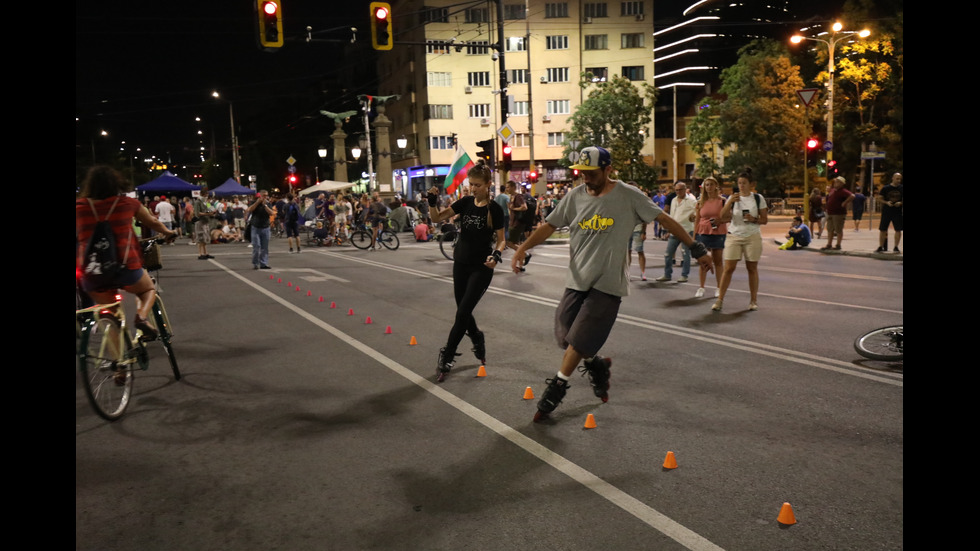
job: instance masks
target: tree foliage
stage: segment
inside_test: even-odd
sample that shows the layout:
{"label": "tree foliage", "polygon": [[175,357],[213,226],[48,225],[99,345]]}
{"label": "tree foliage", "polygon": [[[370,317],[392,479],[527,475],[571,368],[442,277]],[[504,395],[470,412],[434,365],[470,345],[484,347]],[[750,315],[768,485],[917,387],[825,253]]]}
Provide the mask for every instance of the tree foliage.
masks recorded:
{"label": "tree foliage", "polygon": [[687,145],[695,152],[696,158],[695,177],[706,178],[710,176],[717,178],[721,176],[722,165],[717,162],[720,152],[725,145],[720,142],[721,124],[717,108],[718,100],[714,98],[706,98],[701,104],[694,119],[687,124]]}
{"label": "tree foliage", "polygon": [[[652,120],[652,111],[656,101],[656,89],[645,82],[635,85],[626,78],[615,76],[605,82],[594,82],[591,74],[583,73],[579,86],[589,90],[587,97],[569,118],[570,129],[566,138],[564,159],[572,152],[571,142],[577,141],[580,148],[591,145],[597,145],[608,149],[612,157],[612,162],[623,180],[632,180],[642,185],[655,182],[655,169],[643,162],[641,151],[648,137],[652,135],[649,126]],[[562,164],[572,164],[563,159]]]}

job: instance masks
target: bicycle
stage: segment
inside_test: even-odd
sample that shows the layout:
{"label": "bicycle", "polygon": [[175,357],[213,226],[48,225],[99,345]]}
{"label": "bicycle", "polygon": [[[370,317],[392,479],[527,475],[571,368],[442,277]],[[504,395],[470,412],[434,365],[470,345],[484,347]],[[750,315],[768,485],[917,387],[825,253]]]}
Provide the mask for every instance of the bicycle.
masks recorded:
{"label": "bicycle", "polygon": [[458,242],[460,233],[459,229],[455,222],[451,224],[444,224],[441,229],[441,232],[438,238],[440,250],[445,257],[449,260],[454,260],[455,248]]}
{"label": "bicycle", "polygon": [[[114,302],[107,304],[99,304],[76,310],[76,319],[86,320],[81,329],[77,354],[83,387],[90,404],[99,416],[109,421],[115,421],[122,416],[130,402],[134,384],[135,368],[145,371],[149,366],[149,355],[145,343],[155,340],[161,340],[176,380],[181,378],[177,361],[172,347],[173,331],[161,294],[162,290],[158,285],[156,298],[151,311],[158,335],[153,339],[147,338],[139,328],[134,335],[130,333],[122,303],[122,294],[116,293]],[[159,237],[141,241],[145,250],[153,245],[165,241]]]}
{"label": "bicycle", "polygon": [[867,359],[885,361],[903,361],[904,350],[903,345],[903,325],[878,328],[857,338],[853,344],[856,351]]}
{"label": "bicycle", "polygon": [[[373,228],[370,228],[360,223],[355,230],[351,233],[350,239],[350,243],[358,249],[365,250],[369,248],[372,244]],[[378,235],[377,242],[391,250],[399,249],[400,241],[396,233],[389,229],[387,220]]]}

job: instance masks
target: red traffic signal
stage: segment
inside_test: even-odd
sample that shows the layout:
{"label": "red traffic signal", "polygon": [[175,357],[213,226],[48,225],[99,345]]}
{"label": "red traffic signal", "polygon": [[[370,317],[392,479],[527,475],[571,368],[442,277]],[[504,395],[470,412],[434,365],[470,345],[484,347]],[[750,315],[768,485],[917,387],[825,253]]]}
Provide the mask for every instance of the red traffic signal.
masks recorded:
{"label": "red traffic signal", "polygon": [[284,41],[282,25],[281,0],[256,0],[255,4],[257,15],[258,37],[260,47],[268,51],[276,51],[283,46]]}
{"label": "red traffic signal", "polygon": [[376,50],[391,50],[393,46],[391,10],[390,4],[385,2],[372,2],[370,5],[370,13],[372,18],[371,27],[372,47]]}
{"label": "red traffic signal", "polygon": [[509,172],[512,168],[512,147],[508,144],[504,144],[502,150],[502,155],[503,169]]}
{"label": "red traffic signal", "polygon": [[529,174],[529,182],[534,183],[538,182],[538,173],[535,171],[531,171]]}
{"label": "red traffic signal", "polygon": [[815,138],[812,137],[807,140],[806,145],[807,149],[811,150],[817,148],[819,144],[819,141]]}

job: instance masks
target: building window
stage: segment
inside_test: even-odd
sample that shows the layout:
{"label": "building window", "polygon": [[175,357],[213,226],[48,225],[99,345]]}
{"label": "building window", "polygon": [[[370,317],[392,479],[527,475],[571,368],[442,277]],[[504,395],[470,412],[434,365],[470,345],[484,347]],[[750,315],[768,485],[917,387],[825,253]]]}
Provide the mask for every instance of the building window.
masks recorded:
{"label": "building window", "polygon": [[593,82],[604,82],[608,80],[608,67],[588,67],[584,70],[592,75],[591,80]]}
{"label": "building window", "polygon": [[640,15],[644,14],[644,3],[641,1],[626,1],[621,3],[621,16],[636,15]]}
{"label": "building window", "polygon": [[528,112],[529,102],[527,101],[513,101],[512,111],[508,114],[511,116],[527,116]]}
{"label": "building window", "polygon": [[[485,55],[490,52],[488,46],[467,46],[466,51],[467,55]],[[486,41],[472,41],[478,44],[490,44]]]}
{"label": "building window", "polygon": [[547,75],[546,77],[548,82],[569,82],[569,68],[565,67],[561,67],[559,68],[548,68],[546,71]]}
{"label": "building window", "polygon": [[570,100],[547,100],[547,115],[555,115],[570,114]]}
{"label": "building window", "polygon": [[491,113],[491,104],[469,104],[468,108],[469,110],[469,118],[488,118]]}
{"label": "building window", "polygon": [[432,43],[432,41],[427,41],[426,52],[428,54],[445,54],[447,55],[451,53],[451,48],[447,45],[435,43]]}
{"label": "building window", "polygon": [[451,136],[430,136],[429,143],[429,148],[432,150],[442,150],[453,149],[452,138]]}
{"label": "building window", "polygon": [[564,132],[548,132],[548,146],[563,146],[565,141],[565,137]]}
{"label": "building window", "polygon": [[432,23],[448,23],[448,8],[429,8],[423,7],[419,14],[421,24]]}
{"label": "building window", "polygon": [[644,33],[623,33],[621,36],[621,48],[640,48],[644,47],[644,40],[645,36]]}
{"label": "building window", "polygon": [[529,69],[514,69],[512,70],[507,70],[507,79],[510,84],[524,84],[528,82],[529,76]]}
{"label": "building window", "polygon": [[430,104],[426,106],[425,115],[426,119],[453,119],[453,105],[440,105]]}
{"label": "building window", "polygon": [[427,85],[437,87],[448,87],[452,85],[452,73],[448,72],[427,72]]}
{"label": "building window", "polygon": [[514,147],[529,147],[531,142],[530,137],[528,133],[516,133],[512,138],[510,144]]}
{"label": "building window", "polygon": [[508,37],[505,41],[505,51],[509,52],[520,51],[525,51],[525,37]]}
{"label": "building window", "polygon": [[632,81],[637,81],[644,80],[644,66],[622,66],[622,76]]}
{"label": "building window", "polygon": [[607,7],[607,3],[604,2],[600,3],[585,3],[583,10],[583,16],[592,18],[608,17]]}
{"label": "building window", "polygon": [[526,19],[526,13],[525,6],[522,2],[521,4],[504,4],[504,20],[522,20]]}
{"label": "building window", "polygon": [[473,8],[465,10],[465,23],[484,23],[489,22],[488,8]]}
{"label": "building window", "polygon": [[608,49],[608,36],[603,34],[604,35],[584,35],[584,50],[604,50]]}
{"label": "building window", "polygon": [[546,50],[557,50],[568,49],[568,37],[565,35],[556,35],[552,36],[546,36]]}
{"label": "building window", "polygon": [[473,86],[491,86],[490,77],[490,71],[484,71],[482,72],[469,72],[467,75],[468,81],[468,85]]}
{"label": "building window", "polygon": [[568,3],[566,2],[545,3],[545,18],[568,18]]}

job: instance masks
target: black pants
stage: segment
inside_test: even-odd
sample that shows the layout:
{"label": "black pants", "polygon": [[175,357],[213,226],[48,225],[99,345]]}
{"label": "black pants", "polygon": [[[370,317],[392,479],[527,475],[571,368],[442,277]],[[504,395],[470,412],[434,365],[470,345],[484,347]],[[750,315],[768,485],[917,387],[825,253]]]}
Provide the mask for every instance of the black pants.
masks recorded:
{"label": "black pants", "polygon": [[446,346],[447,352],[454,353],[467,331],[472,335],[479,331],[473,314],[474,310],[492,281],[493,275],[493,270],[483,265],[464,264],[456,262],[453,267],[454,293],[457,305],[457,309],[454,324],[449,334]]}

